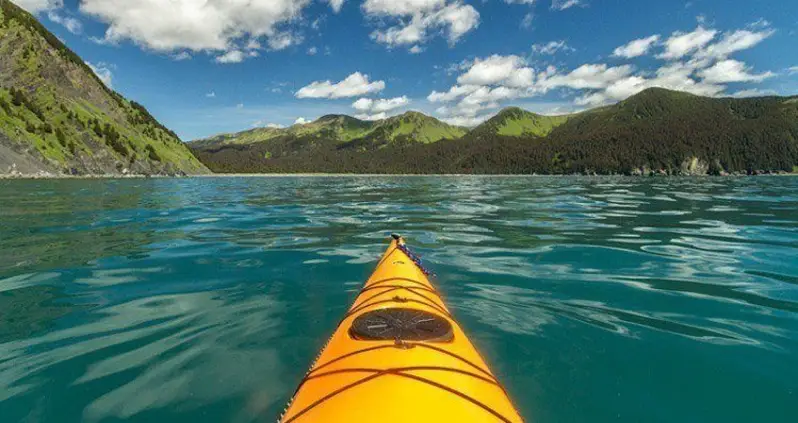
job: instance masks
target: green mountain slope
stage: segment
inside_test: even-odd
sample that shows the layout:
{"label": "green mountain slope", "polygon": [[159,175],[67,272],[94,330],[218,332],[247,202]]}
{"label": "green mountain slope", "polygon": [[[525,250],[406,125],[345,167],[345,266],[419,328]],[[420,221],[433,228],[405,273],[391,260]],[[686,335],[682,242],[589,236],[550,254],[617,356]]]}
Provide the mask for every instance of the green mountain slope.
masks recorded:
{"label": "green mountain slope", "polygon": [[[530,124],[526,114],[510,109],[459,139],[438,141],[433,143],[391,143],[370,150],[345,148],[350,142],[333,147],[299,150],[296,154],[265,157],[265,143],[258,143],[239,149],[222,149],[212,152],[200,152],[200,158],[214,170],[224,172],[247,172],[410,173],[545,174],[702,174],[790,172],[798,165],[798,98],[770,97],[742,99],[701,97],[662,89],[649,89],[620,103],[569,116],[564,122]],[[535,134],[536,130],[551,131],[544,137]],[[525,135],[516,135],[519,125]],[[365,138],[378,135],[376,131]]]}
{"label": "green mountain slope", "polygon": [[284,141],[291,138],[298,139],[303,138],[321,140],[333,143],[341,143],[364,137],[373,131],[376,126],[373,122],[362,121],[355,118],[343,115],[328,115],[306,124],[299,124],[286,128],[256,128],[251,130],[229,134],[223,134],[208,138],[191,142],[191,147],[195,149],[210,149],[233,145],[245,145],[276,140],[280,139]]}
{"label": "green mountain slope", "polygon": [[360,138],[352,140],[345,147],[366,150],[373,148],[380,148],[391,145],[401,145],[418,143],[425,144],[434,143],[443,140],[450,140],[459,139],[467,133],[466,129],[455,126],[449,125],[441,121],[418,112],[408,112],[401,115],[374,122],[372,129],[369,133]]}
{"label": "green mountain slope", "polygon": [[119,174],[124,173],[157,174],[208,173],[207,168],[199,162],[174,133],[155,120],[142,105],[127,100],[104,85],[89,67],[32,16],[7,0],[0,0],[0,174],[12,172],[28,173],[45,172],[55,174]]}
{"label": "green mountain slope", "polygon": [[466,129],[450,125],[417,112],[408,112],[401,115],[378,121],[364,121],[344,115],[327,115],[313,122],[280,129],[270,128],[260,128],[233,134],[226,134],[192,142],[188,145],[199,155],[215,154],[223,150],[240,151],[255,147],[263,153],[262,158],[284,157],[290,155],[302,154],[315,149],[333,149],[367,151],[392,145],[425,144],[461,138],[467,133]]}
{"label": "green mountain slope", "polygon": [[545,137],[559,126],[566,122],[571,116],[546,116],[540,115],[515,107],[511,107],[503,110],[493,117],[477,127],[471,133],[481,135],[495,135],[521,137]]}

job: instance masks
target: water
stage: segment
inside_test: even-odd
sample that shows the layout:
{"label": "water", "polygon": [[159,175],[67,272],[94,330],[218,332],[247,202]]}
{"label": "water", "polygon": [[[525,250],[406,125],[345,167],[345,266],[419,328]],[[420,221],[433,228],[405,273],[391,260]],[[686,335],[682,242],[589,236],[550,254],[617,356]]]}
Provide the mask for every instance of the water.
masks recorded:
{"label": "water", "polygon": [[176,180],[120,180],[0,181],[0,422],[228,422],[273,421],[386,246],[387,233],[403,232],[438,275],[438,283],[454,312],[492,366],[525,417],[534,422],[795,422],[798,415],[798,178],[687,179],[424,177],[420,178],[337,177],[333,178],[231,178]]}

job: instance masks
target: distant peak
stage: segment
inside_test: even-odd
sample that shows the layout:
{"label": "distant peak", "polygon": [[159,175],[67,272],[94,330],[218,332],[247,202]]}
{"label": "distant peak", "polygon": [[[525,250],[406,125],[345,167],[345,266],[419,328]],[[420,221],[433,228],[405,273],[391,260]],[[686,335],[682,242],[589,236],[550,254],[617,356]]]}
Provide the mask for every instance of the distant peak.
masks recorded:
{"label": "distant peak", "polygon": [[429,116],[417,111],[408,111],[399,116],[401,117],[418,118],[429,118]]}
{"label": "distant peak", "polygon": [[317,119],[318,122],[323,122],[339,120],[348,119],[355,119],[351,117],[346,115],[334,114],[328,114],[330,115],[325,115]]}
{"label": "distant peak", "polygon": [[631,97],[631,98],[636,97],[665,96],[665,95],[672,96],[693,96],[695,95],[685,92],[681,91],[677,91],[665,88],[659,87],[652,87],[646,89]]}
{"label": "distant peak", "polygon": [[500,114],[513,113],[520,113],[518,112],[525,113],[529,113],[529,112],[519,107],[515,106],[511,106],[503,109],[499,112]]}
{"label": "distant peak", "polygon": [[503,119],[508,118],[518,117],[530,115],[534,115],[533,113],[518,107],[512,106],[514,107],[507,107],[501,110],[495,117]]}
{"label": "distant peak", "polygon": [[675,93],[676,91],[661,87],[652,87],[644,90],[639,93],[640,94],[663,93]]}

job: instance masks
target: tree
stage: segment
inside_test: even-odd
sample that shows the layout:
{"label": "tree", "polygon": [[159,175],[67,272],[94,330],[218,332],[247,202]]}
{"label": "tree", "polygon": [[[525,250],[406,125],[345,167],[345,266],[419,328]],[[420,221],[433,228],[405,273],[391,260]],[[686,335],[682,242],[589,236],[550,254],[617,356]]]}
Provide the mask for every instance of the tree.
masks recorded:
{"label": "tree", "polygon": [[119,138],[115,138],[112,140],[108,141],[108,143],[114,151],[125,157],[127,157],[130,153],[127,147],[124,142],[122,142]]}
{"label": "tree", "polygon": [[58,141],[62,146],[66,147],[67,145],[67,141],[65,135],[61,129],[62,128],[58,128],[55,130],[55,134]]}
{"label": "tree", "polygon": [[162,159],[152,145],[148,144],[145,148],[145,150],[148,154],[149,159],[153,161],[161,162]]}
{"label": "tree", "polygon": [[0,98],[0,108],[4,111],[6,115],[10,115],[11,113],[10,105],[9,104],[4,98]]}
{"label": "tree", "polygon": [[12,99],[12,104],[17,107],[20,107],[24,105],[27,101],[27,100],[22,92],[12,87],[10,91],[10,92]]}

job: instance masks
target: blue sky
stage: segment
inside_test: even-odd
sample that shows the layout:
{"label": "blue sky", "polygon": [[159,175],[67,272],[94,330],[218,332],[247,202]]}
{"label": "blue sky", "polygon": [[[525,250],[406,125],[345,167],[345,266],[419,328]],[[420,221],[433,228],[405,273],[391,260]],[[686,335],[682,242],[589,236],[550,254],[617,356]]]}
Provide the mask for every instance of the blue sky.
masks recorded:
{"label": "blue sky", "polygon": [[778,0],[694,0],[688,1],[610,0],[17,0],[89,63],[116,91],[147,106],[155,116],[186,140],[269,125],[287,126],[334,112],[374,119],[416,109],[455,124],[474,125],[506,106],[515,105],[544,114],[566,113],[615,102],[654,85],[712,96],[798,95],[798,2]]}

